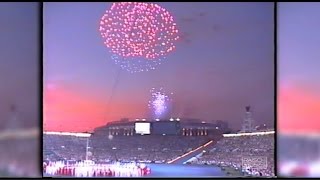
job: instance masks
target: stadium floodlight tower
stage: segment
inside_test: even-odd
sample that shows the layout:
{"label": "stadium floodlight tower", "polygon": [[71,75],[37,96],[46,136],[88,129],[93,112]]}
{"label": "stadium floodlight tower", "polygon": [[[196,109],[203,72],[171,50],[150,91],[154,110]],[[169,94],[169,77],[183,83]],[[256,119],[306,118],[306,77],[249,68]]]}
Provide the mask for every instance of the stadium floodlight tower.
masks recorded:
{"label": "stadium floodlight tower", "polygon": [[87,138],[86,145],[86,162],[88,159],[88,154],[89,150],[88,152],[89,148],[89,140],[92,134],[93,133],[77,133],[76,137],[77,135],[79,137],[83,137]]}
{"label": "stadium floodlight tower", "polygon": [[250,110],[250,106],[246,106],[246,111],[245,116],[242,127],[242,132],[253,132],[254,130],[252,114]]}

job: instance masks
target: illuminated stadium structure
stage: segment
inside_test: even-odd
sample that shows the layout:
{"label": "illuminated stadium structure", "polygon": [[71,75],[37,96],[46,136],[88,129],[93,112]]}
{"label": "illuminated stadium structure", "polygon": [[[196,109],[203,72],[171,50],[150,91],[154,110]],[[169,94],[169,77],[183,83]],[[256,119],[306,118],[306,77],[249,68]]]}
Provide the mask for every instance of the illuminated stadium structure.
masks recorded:
{"label": "illuminated stadium structure", "polygon": [[[103,126],[96,128],[94,131],[95,134],[118,136],[123,136],[146,135],[169,135],[192,136],[213,136],[220,135],[223,133],[216,124],[211,123],[207,123],[203,121],[189,119],[171,118],[162,120],[158,119],[154,120],[143,119],[139,119],[131,120],[125,119],[118,121],[109,123]],[[143,131],[137,132],[136,127],[143,124],[149,124],[147,127],[151,128],[146,130],[145,134]]]}
{"label": "illuminated stadium structure", "polygon": [[[92,133],[44,132],[44,151],[43,153],[45,162],[63,161],[68,164],[77,164],[89,160],[97,164],[132,163],[146,163],[152,170],[151,176],[157,177],[161,176],[162,171],[169,171],[170,168],[178,170],[180,168],[184,169],[198,167],[199,171],[203,171],[204,176],[211,174],[211,176],[224,176],[225,167],[235,168],[237,172],[244,174],[254,174],[258,171],[249,171],[240,168],[242,156],[258,156],[263,157],[268,164],[274,161],[272,158],[274,151],[274,131],[265,131],[246,133],[225,134],[218,124],[210,123],[195,119],[178,118],[162,119],[123,119],[108,123],[103,126],[95,128]],[[272,176],[274,173],[273,166],[268,167],[268,169],[259,170],[263,176]],[[215,172],[207,171],[205,166],[198,166],[209,163],[211,168],[215,168]],[[187,170],[183,170],[184,174],[197,172]]]}
{"label": "illuminated stadium structure", "polygon": [[[73,133],[45,132],[44,139],[44,153],[45,159],[92,160],[107,159],[111,161],[136,161],[158,161],[163,163],[170,161],[180,155],[181,155],[206,143],[213,140],[217,141],[222,138],[222,132],[215,124],[189,119],[170,118],[166,120],[159,120],[135,119],[131,121],[127,119],[123,119],[119,121],[109,123],[103,126],[97,128],[91,133]],[[125,153],[129,148],[136,157],[132,157]],[[154,151],[158,151],[158,155],[154,157],[150,156],[146,157],[145,154],[153,154]],[[144,148],[145,144],[151,144],[148,146]],[[142,129],[146,127],[148,129]]]}

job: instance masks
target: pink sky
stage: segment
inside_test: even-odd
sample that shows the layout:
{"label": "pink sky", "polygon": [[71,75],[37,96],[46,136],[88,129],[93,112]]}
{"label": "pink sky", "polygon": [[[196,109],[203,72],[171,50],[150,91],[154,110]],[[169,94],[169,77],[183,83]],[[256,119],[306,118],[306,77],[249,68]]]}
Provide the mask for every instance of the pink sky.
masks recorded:
{"label": "pink sky", "polygon": [[[120,115],[124,112],[129,115],[138,117],[140,115],[134,112],[143,112],[143,106],[134,106],[130,104],[121,102],[111,102],[108,108],[105,99],[99,98],[92,95],[86,94],[72,90],[62,86],[49,87],[51,88],[46,88],[44,95],[44,131],[62,131],[77,132],[90,131],[94,129],[95,127],[103,125],[110,121],[118,120],[123,117]],[[107,113],[109,109],[110,113]],[[112,114],[113,116],[107,115]]]}
{"label": "pink sky", "polygon": [[316,132],[320,132],[320,123],[319,119],[320,115],[320,97],[319,93],[312,91],[305,86],[295,86],[292,85],[288,86],[281,86],[281,87],[278,93],[278,129],[281,132],[290,132],[305,131],[309,132],[311,131]]}

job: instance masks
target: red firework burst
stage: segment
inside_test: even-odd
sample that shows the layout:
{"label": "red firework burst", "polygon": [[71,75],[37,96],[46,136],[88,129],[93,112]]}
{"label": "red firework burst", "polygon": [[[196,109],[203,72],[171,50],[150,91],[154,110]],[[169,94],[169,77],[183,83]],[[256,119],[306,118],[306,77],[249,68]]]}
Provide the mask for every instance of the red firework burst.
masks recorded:
{"label": "red firework burst", "polygon": [[132,2],[122,2],[118,3],[113,3],[109,11],[108,9],[101,19],[100,24],[100,32],[106,46],[111,49],[111,53],[127,58],[139,57],[151,60],[156,60],[166,55],[175,49],[175,42],[179,39],[177,26],[173,18],[167,10],[160,6],[154,3]]}

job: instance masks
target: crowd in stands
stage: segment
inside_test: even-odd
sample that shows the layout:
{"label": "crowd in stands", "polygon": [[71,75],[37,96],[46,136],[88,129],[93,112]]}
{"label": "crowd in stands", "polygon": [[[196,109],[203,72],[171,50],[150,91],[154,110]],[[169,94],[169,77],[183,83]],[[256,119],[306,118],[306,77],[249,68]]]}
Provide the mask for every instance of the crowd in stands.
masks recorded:
{"label": "crowd in stands", "polygon": [[[245,136],[229,137],[225,137],[221,140],[216,143],[211,150],[203,154],[195,163],[200,164],[215,165],[223,167],[231,167],[240,171],[243,171],[244,174],[252,175],[265,176],[274,176],[274,143],[275,143],[273,134],[269,135],[263,135]],[[262,163],[264,167],[254,167],[258,159]],[[250,167],[250,161],[252,161],[252,167]]]}
{"label": "crowd in stands", "polygon": [[[89,138],[90,159],[96,162],[112,162],[116,161],[125,162],[129,162],[133,161],[142,162],[165,163],[210,141],[209,137],[201,136],[196,137],[178,136],[155,136],[151,135],[137,136],[114,136],[111,138],[107,136],[94,135]],[[238,136],[236,137],[224,137],[211,147],[211,150],[204,153],[195,163],[199,164],[214,165],[222,167],[231,167],[248,175],[263,176],[274,176],[274,134],[268,135]],[[53,161],[61,159],[74,160],[85,160],[87,139],[73,136],[44,135],[45,159]],[[265,167],[255,167],[255,164],[249,162],[255,160],[256,157],[265,161]],[[243,168],[243,161],[244,157],[250,160],[246,162],[247,167]]]}
{"label": "crowd in stands", "polygon": [[87,139],[82,137],[71,136],[49,135],[44,135],[43,138],[44,151],[44,155],[45,159],[49,159],[53,161],[64,160],[64,159],[69,160],[84,160],[86,156],[86,147]]}
{"label": "crowd in stands", "polygon": [[284,135],[282,134],[278,136],[278,162],[279,172],[278,170],[280,176],[301,177],[319,177],[320,173],[320,150],[319,135],[311,136],[307,134],[303,135]]}
{"label": "crowd in stands", "polygon": [[15,176],[23,176],[34,177],[39,176],[40,172],[39,171],[38,159],[39,159],[38,153],[39,149],[38,150],[39,139],[31,139],[23,140],[17,139],[13,140],[11,139],[9,140],[0,140],[0,176],[6,176],[10,177]]}
{"label": "crowd in stands", "polygon": [[[144,162],[165,163],[183,154],[204,144],[209,141],[208,137],[202,136],[197,137],[152,135],[136,136],[113,136],[113,138],[109,138],[105,136],[98,136],[92,135],[89,140],[89,146],[88,150],[90,155],[90,159],[96,162],[108,162],[113,161],[128,162],[133,161]],[[86,153],[86,145],[87,141],[86,139],[73,136],[44,135],[44,159],[55,161],[64,159],[69,160],[84,160]]]}
{"label": "crowd in stands", "polygon": [[28,107],[22,107],[23,111],[16,111],[14,106],[10,107],[3,103],[0,109],[0,177],[19,177],[24,176],[35,177],[39,177],[41,172],[39,170],[39,137],[39,128],[37,128],[38,122],[35,118],[29,117],[35,114],[28,111]]}
{"label": "crowd in stands", "polygon": [[280,135],[278,138],[279,145],[278,148],[279,157],[277,158],[280,160],[287,161],[285,160],[305,161],[303,162],[309,161],[309,162],[319,158],[320,156],[320,148],[319,137],[314,137],[294,136],[290,136]]}
{"label": "crowd in stands", "polygon": [[137,161],[148,162],[152,161],[156,162],[163,163],[167,162],[187,152],[204,144],[210,140],[206,137],[197,137],[175,136],[160,136],[147,135],[143,136],[115,136],[112,140],[101,137],[93,137],[91,143],[93,149],[93,153],[95,156],[98,155],[97,159],[107,159],[123,161]]}

